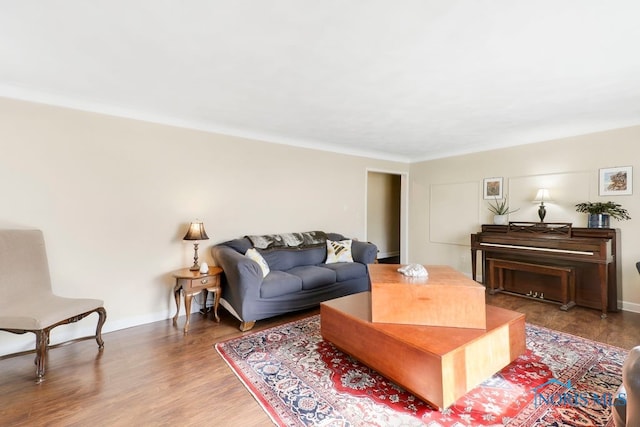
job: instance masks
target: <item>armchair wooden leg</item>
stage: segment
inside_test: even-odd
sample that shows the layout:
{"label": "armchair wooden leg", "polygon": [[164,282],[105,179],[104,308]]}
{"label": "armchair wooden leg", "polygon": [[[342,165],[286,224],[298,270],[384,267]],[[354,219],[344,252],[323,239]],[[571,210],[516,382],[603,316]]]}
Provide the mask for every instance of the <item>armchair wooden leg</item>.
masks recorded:
{"label": "armchair wooden leg", "polygon": [[34,331],[36,338],[36,355],[35,359],[36,371],[36,383],[40,383],[44,380],[47,348],[49,340],[49,330],[44,330]]}
{"label": "armchair wooden leg", "polygon": [[101,307],[96,310],[99,316],[99,317],[96,330],[96,341],[99,347],[99,349],[103,349],[104,347],[104,342],[101,335],[102,333],[102,328],[106,320],[107,315],[105,310],[104,307]]}
{"label": "armchair wooden leg", "polygon": [[[90,314],[94,311],[98,313],[99,317],[97,325],[95,338],[100,350],[104,349],[104,342],[102,338],[102,328],[106,320],[106,311],[103,306],[94,310],[65,320],[42,330],[33,331],[36,336],[36,355],[35,359],[36,371],[36,383],[40,383],[44,381],[46,360],[50,337],[50,330],[58,325],[76,322]],[[9,330],[12,332],[18,333],[22,333],[25,331],[17,331]]]}

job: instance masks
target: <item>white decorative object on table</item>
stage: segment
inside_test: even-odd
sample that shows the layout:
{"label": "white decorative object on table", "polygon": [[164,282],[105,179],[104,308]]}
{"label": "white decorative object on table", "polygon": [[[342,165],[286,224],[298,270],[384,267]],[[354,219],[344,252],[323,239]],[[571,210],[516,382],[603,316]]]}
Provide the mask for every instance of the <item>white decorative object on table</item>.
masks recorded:
{"label": "white decorative object on table", "polygon": [[419,264],[410,264],[403,267],[398,268],[397,272],[398,271],[404,275],[410,277],[428,277],[428,272],[424,266]]}
{"label": "white decorative object on table", "polygon": [[208,264],[205,262],[203,262],[200,267],[199,272],[202,274],[204,274],[208,273],[209,269]]}

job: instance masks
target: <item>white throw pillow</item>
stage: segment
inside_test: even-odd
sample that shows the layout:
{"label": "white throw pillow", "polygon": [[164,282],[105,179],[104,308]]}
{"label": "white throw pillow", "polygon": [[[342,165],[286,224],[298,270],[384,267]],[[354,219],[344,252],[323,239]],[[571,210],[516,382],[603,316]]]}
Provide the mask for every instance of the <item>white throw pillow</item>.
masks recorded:
{"label": "white throw pillow", "polygon": [[353,262],[352,252],[351,251],[352,241],[350,238],[349,240],[335,241],[327,240],[327,255],[326,264],[336,263],[341,262]]}
{"label": "white throw pillow", "polygon": [[255,248],[250,248],[252,249],[248,249],[244,256],[246,256],[258,263],[261,268],[264,278],[270,271],[270,269],[268,264],[264,258],[262,256]]}

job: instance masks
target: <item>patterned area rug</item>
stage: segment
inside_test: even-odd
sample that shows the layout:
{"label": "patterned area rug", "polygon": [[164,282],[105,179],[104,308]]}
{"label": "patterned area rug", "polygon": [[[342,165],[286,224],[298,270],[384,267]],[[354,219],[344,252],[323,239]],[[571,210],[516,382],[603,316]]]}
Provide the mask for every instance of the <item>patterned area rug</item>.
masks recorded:
{"label": "patterned area rug", "polygon": [[335,348],[320,336],[320,315],[315,316],[215,344],[218,352],[277,425],[282,426],[478,426],[614,426],[610,415],[614,394],[621,382],[621,367],[628,351],[533,325],[526,324],[527,352],[446,409],[438,411],[401,388]]}

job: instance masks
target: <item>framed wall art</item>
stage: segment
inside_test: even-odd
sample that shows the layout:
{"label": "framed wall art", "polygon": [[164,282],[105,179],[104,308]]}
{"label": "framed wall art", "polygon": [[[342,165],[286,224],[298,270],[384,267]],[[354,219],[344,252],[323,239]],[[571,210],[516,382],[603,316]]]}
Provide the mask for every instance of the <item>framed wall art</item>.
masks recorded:
{"label": "framed wall art", "polygon": [[483,199],[503,199],[503,177],[493,177],[491,178],[485,178],[483,186]]}
{"label": "framed wall art", "polygon": [[632,186],[633,182],[632,177],[632,166],[621,167],[603,168],[599,169],[599,196],[618,195],[632,195]]}

